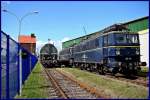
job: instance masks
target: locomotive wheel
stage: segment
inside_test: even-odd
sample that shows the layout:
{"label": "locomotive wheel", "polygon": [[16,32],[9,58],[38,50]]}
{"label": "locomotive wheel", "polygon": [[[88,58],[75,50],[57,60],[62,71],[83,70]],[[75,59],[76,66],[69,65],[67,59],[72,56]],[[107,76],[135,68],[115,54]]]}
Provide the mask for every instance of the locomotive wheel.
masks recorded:
{"label": "locomotive wheel", "polygon": [[87,64],[87,68],[88,67],[90,72],[94,71],[93,70],[93,65],[89,64]]}
{"label": "locomotive wheel", "polygon": [[115,76],[116,73],[117,75],[118,69],[116,66],[112,71],[112,75]]}
{"label": "locomotive wheel", "polygon": [[85,69],[83,68],[83,64],[81,64],[79,65],[81,70]]}
{"label": "locomotive wheel", "polygon": [[104,69],[104,68],[101,64],[101,67],[100,65],[98,70],[99,74],[104,75],[105,74]]}
{"label": "locomotive wheel", "polygon": [[90,67],[90,71],[93,72],[94,70],[94,65],[91,64]]}
{"label": "locomotive wheel", "polygon": [[102,67],[102,75],[105,75],[104,67]]}
{"label": "locomotive wheel", "polygon": [[136,71],[135,69],[133,72],[134,75],[137,75],[138,73],[137,69]]}

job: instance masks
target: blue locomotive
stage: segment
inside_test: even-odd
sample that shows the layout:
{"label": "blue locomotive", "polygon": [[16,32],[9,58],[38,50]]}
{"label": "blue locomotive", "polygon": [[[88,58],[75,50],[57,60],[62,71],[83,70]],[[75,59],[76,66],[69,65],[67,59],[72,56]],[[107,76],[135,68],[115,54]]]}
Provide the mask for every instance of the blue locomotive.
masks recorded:
{"label": "blue locomotive", "polygon": [[85,40],[79,44],[62,50],[59,54],[59,59],[69,61],[71,65],[78,67],[80,67],[80,69],[84,69],[92,71],[96,71],[100,73],[101,74],[103,74],[107,72],[111,72],[114,76],[117,73],[121,73],[127,75],[135,75],[140,68],[140,48],[139,37],[138,33],[131,32],[124,26],[120,24],[115,24],[99,32],[99,34],[89,39]]}

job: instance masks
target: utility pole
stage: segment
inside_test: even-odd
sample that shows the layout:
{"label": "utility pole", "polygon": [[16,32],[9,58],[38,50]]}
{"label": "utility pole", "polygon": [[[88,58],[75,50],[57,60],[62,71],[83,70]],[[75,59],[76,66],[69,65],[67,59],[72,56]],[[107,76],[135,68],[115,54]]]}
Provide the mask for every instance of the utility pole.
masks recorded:
{"label": "utility pole", "polygon": [[83,30],[85,35],[83,39],[84,42],[87,38],[86,34],[87,36],[87,32],[84,26],[83,25]]}
{"label": "utility pole", "polygon": [[48,43],[50,44],[51,39],[48,38]]}
{"label": "utility pole", "polygon": [[[19,43],[19,38],[21,33],[21,25],[22,25],[22,22],[24,18],[26,18],[28,16],[33,14],[38,14],[38,11],[32,11],[32,12],[29,12],[25,14],[24,16],[21,17],[22,18],[18,17],[15,13],[11,12],[11,11],[4,9],[2,11],[8,13],[12,15],[15,16],[19,23],[18,43]],[[19,82],[19,93],[21,95],[22,92],[22,50],[21,49],[19,49],[19,80],[21,81]],[[30,66],[30,69],[31,69],[31,66]],[[31,61],[30,61],[31,62]],[[31,65],[31,64],[30,64]]]}
{"label": "utility pole", "polygon": [[87,33],[85,27],[83,25],[83,29],[86,36]]}

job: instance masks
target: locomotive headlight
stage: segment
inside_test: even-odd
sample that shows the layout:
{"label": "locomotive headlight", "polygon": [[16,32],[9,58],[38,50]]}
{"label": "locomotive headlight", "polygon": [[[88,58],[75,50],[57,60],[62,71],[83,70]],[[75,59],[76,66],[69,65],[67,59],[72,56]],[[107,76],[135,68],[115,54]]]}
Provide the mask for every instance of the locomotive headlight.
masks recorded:
{"label": "locomotive headlight", "polygon": [[125,60],[128,60],[128,57],[126,57]]}
{"label": "locomotive headlight", "polygon": [[129,63],[129,66],[132,66],[132,63]]}
{"label": "locomotive headlight", "polygon": [[118,66],[121,66],[122,63],[120,62],[118,62]]}
{"label": "locomotive headlight", "polygon": [[132,60],[132,58],[130,57],[127,59]]}
{"label": "locomotive headlight", "polygon": [[116,55],[120,55],[120,49],[116,49]]}

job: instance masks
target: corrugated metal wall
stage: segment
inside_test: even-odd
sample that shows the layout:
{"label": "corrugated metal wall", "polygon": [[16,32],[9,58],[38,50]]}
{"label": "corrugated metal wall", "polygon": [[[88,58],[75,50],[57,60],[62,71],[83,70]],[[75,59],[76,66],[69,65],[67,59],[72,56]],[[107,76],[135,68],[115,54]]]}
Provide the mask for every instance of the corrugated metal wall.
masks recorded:
{"label": "corrugated metal wall", "polygon": [[144,19],[139,21],[138,21],[127,24],[127,25],[130,30],[130,31],[135,32],[137,32],[143,30],[148,29],[148,19]]}
{"label": "corrugated metal wall", "polygon": [[84,36],[74,39],[67,41],[62,43],[62,48],[67,48],[75,44],[78,44],[89,37],[94,36],[92,35],[97,35],[95,34],[89,34],[85,36]]}
{"label": "corrugated metal wall", "polygon": [[79,44],[81,42],[82,38],[79,38],[65,42],[62,44],[62,48],[67,48],[73,45],[74,44]]}

